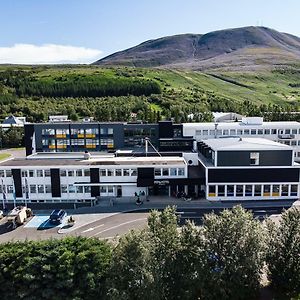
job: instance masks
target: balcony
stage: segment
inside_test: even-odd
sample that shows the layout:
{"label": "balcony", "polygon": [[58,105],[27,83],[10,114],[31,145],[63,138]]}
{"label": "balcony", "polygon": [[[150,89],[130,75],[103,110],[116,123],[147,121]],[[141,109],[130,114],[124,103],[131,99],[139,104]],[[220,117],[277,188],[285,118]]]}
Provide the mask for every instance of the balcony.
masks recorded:
{"label": "balcony", "polygon": [[293,134],[278,134],[278,138],[281,139],[294,139],[295,137],[295,135]]}

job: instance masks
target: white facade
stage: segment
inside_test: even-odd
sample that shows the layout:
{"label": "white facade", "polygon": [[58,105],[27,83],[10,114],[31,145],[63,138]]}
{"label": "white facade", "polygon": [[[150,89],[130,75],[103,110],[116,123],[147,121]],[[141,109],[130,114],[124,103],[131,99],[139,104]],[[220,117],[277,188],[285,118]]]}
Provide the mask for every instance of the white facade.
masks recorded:
{"label": "white facade", "polygon": [[[225,123],[227,122],[219,123],[183,123],[183,136],[192,136],[198,141],[221,137],[234,136],[260,138],[264,138],[287,145],[292,146],[294,150],[295,160],[300,162],[300,123],[296,122],[258,122],[257,118],[246,118],[241,122]],[[254,119],[255,123],[251,121]]]}

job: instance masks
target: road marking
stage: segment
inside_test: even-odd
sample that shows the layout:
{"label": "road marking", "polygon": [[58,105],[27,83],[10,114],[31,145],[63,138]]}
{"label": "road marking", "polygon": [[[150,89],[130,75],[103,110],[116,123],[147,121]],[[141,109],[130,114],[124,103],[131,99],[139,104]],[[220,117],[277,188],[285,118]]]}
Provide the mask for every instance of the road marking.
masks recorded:
{"label": "road marking", "polygon": [[82,233],[93,231],[93,230],[102,226],[104,226],[104,224],[100,224],[100,225],[93,227],[87,229],[81,232]]}
{"label": "road marking", "polygon": [[137,219],[125,222],[114,226],[101,231],[92,235],[91,237],[93,237],[103,233],[107,231],[109,231],[122,226],[125,225],[139,221],[146,220],[148,219],[146,218],[139,218],[141,219]]}

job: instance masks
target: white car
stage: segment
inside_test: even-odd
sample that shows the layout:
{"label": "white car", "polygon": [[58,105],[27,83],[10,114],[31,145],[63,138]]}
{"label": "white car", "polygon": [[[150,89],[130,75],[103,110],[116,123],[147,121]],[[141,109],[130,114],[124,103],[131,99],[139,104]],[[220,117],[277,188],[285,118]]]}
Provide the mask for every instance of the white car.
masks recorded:
{"label": "white car", "polygon": [[3,212],[4,211],[0,210],[0,219],[4,218],[3,217]]}

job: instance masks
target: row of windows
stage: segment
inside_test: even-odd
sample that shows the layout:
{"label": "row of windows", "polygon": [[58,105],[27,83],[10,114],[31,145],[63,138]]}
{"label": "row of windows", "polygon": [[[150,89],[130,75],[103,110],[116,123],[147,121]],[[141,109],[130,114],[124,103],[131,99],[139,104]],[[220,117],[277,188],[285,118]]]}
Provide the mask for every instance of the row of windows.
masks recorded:
{"label": "row of windows", "polygon": [[286,134],[300,134],[300,129],[284,129],[286,130],[280,129],[222,129],[224,130],[218,129],[216,130],[212,129],[210,130],[204,129],[202,130],[196,130],[195,132],[196,136],[209,136],[207,135],[214,136],[216,133],[218,136],[222,135],[226,136],[231,135],[267,135]]}
{"label": "row of windows", "polygon": [[53,139],[49,138],[51,139],[42,139],[42,145],[45,146],[55,146],[55,144],[58,146],[63,145],[70,146],[68,145],[76,146],[80,146],[99,145],[114,145],[114,141],[112,138],[88,139]]}
{"label": "row of windows", "polygon": [[185,169],[183,168],[155,168],[155,176],[184,176],[185,174]]}
{"label": "row of windows", "polygon": [[[130,168],[123,169],[100,169],[100,176],[137,176],[137,169],[133,168],[129,169]],[[185,168],[155,168],[155,176],[185,176]],[[90,169],[84,169],[72,170],[60,169],[60,177],[75,177],[73,176],[80,177],[85,176],[90,177]],[[45,170],[21,170],[21,177],[50,177],[50,168]],[[11,177],[12,173],[11,170],[0,170],[0,177]]]}
{"label": "row of windows", "polygon": [[209,197],[251,197],[256,196],[260,197],[281,196],[298,196],[298,185],[296,184],[288,185],[290,184],[276,184],[272,185],[268,184],[266,185],[209,185]]}
{"label": "row of windows", "polygon": [[[84,129],[80,128],[72,128],[71,131],[71,135],[94,135],[99,134],[99,129],[97,128],[88,128]],[[49,136],[56,135],[68,135],[70,134],[70,130],[66,128],[59,129],[45,128],[43,129],[42,130],[42,135],[51,135]],[[100,128],[100,134],[103,135],[113,135],[113,128]]]}

